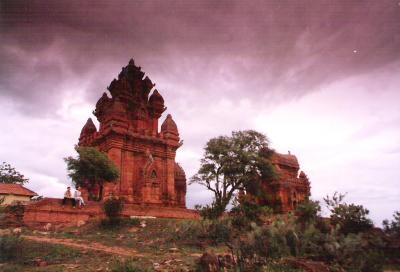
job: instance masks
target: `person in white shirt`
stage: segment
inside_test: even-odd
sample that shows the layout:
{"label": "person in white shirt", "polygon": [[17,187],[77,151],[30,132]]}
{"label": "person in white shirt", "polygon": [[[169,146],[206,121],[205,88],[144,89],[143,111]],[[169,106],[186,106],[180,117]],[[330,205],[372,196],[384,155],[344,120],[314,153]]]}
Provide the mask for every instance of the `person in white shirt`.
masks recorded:
{"label": "person in white shirt", "polygon": [[76,202],[78,205],[78,207],[81,207],[85,205],[84,201],[82,197],[81,190],[80,192],[80,187],[78,186],[75,191],[74,193],[74,197]]}

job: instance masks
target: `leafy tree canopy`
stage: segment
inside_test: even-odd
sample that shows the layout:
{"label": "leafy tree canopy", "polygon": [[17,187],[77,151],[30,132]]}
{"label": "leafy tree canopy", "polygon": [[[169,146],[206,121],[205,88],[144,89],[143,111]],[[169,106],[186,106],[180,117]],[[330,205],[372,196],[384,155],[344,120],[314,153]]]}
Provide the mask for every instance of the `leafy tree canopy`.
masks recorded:
{"label": "leafy tree canopy", "polygon": [[98,185],[102,186],[104,182],[111,182],[116,180],[119,176],[119,172],[117,168],[114,163],[110,160],[106,154],[99,151],[93,147],[75,147],[78,154],[78,158],[71,157],[63,158],[67,164],[68,175],[76,185],[80,185],[81,186],[88,182],[93,185]]}
{"label": "leafy tree canopy", "polygon": [[390,223],[389,220],[384,220],[383,222],[384,230],[389,234],[397,237],[400,238],[400,211],[395,211],[393,215],[393,219]]}
{"label": "leafy tree canopy", "polygon": [[191,178],[191,183],[196,183],[204,186],[214,193],[214,200],[212,207],[218,211],[217,215],[222,214],[236,192],[243,190],[250,192],[255,195],[262,190],[258,190],[261,180],[267,179],[274,176],[273,166],[270,161],[270,157],[273,152],[268,146],[269,142],[266,136],[253,130],[232,132],[232,137],[222,136],[210,139],[206,144],[204,156],[201,160],[201,165],[196,175]]}
{"label": "leafy tree canopy", "polygon": [[318,201],[308,200],[301,203],[299,204],[296,210],[297,219],[297,223],[308,224],[315,222],[320,215],[321,209],[321,207]]}
{"label": "leafy tree canopy", "polygon": [[17,184],[24,184],[30,181],[26,178],[13,167],[9,164],[5,162],[3,162],[0,166],[0,183]]}
{"label": "leafy tree canopy", "polygon": [[343,202],[345,195],[336,192],[331,199],[328,195],[324,200],[325,204],[331,213],[330,219],[332,224],[340,226],[340,230],[343,234],[356,233],[367,231],[373,227],[372,221],[368,218],[369,210],[365,208],[361,205],[349,204]]}

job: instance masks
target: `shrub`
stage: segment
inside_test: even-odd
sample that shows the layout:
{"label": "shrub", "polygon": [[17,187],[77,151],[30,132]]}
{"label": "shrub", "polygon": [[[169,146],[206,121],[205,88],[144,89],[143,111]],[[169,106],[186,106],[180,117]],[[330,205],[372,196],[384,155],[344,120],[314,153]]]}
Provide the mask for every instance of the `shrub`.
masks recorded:
{"label": "shrub", "polygon": [[20,202],[15,203],[15,204],[7,206],[6,207],[4,210],[4,212],[12,216],[15,220],[17,224],[22,225],[23,223],[23,219],[25,210],[25,206]]}
{"label": "shrub", "polygon": [[129,260],[125,261],[117,261],[116,264],[115,262],[111,271],[114,272],[146,272],[151,270],[140,268],[142,267],[137,266],[133,260]]}
{"label": "shrub", "polygon": [[298,235],[295,230],[293,222],[287,222],[279,219],[269,226],[257,226],[254,222],[251,226],[252,229],[245,235],[241,235],[235,238],[229,245],[236,259],[240,269],[240,271],[254,271],[267,264],[272,260],[280,259],[280,258],[292,255],[297,255],[298,247]]}
{"label": "shrub", "polygon": [[125,220],[125,223],[130,226],[139,226],[141,221],[140,220],[139,218],[127,218],[129,219]]}
{"label": "shrub", "polygon": [[268,206],[263,206],[258,204],[251,196],[246,195],[239,198],[241,199],[234,201],[234,206],[231,210],[229,214],[232,218],[232,224],[235,228],[240,229],[249,229],[253,222],[259,225],[263,223],[261,219],[265,216],[271,215],[274,211]]}
{"label": "shrub", "polygon": [[384,230],[387,234],[400,238],[400,211],[396,211],[393,215],[393,219],[394,218],[390,223],[388,220],[384,220],[383,222]]}
{"label": "shrub", "polygon": [[3,266],[1,272],[22,272],[26,271],[26,270],[24,266],[20,265],[10,264],[12,265],[6,265],[4,268]]}
{"label": "shrub", "polygon": [[169,242],[176,242],[178,241],[185,244],[194,246],[199,245],[207,239],[208,235],[208,227],[212,222],[208,220],[181,220],[183,221],[178,221],[176,225],[170,226],[173,228],[169,233],[170,235],[168,239]]}
{"label": "shrub", "polygon": [[21,258],[22,254],[23,247],[21,238],[16,236],[0,236],[0,261],[9,261],[16,260]]}
{"label": "shrub", "polygon": [[295,213],[297,216],[297,222],[301,223],[302,224],[309,224],[316,221],[321,210],[321,206],[320,206],[318,201],[315,201],[309,200],[304,202],[299,205],[298,206]]}
{"label": "shrub", "polygon": [[175,232],[172,231],[172,236],[168,239],[171,241],[177,241],[185,243],[189,245],[199,245],[204,243],[216,245],[223,243],[229,242],[231,238],[232,231],[231,224],[229,219],[219,219],[217,220],[187,220],[179,222],[175,227]]}
{"label": "shrub", "polygon": [[214,244],[225,243],[229,241],[230,241],[232,231],[230,219],[221,219],[219,220],[215,220],[211,222],[207,229],[207,238]]}
{"label": "shrub", "polygon": [[112,197],[111,197],[104,202],[104,206],[103,206],[105,213],[107,217],[107,220],[103,220],[102,223],[103,226],[110,226],[110,227],[118,225],[121,223],[121,213],[123,209],[123,205],[124,205],[123,199]]}
{"label": "shrub", "polygon": [[341,204],[337,207],[335,207],[331,216],[331,223],[335,225],[340,225],[340,231],[344,234],[365,232],[373,227],[373,223],[367,216],[370,212],[361,205],[347,204]]}
{"label": "shrub", "polygon": [[224,208],[218,205],[214,202],[210,205],[208,205],[208,204],[204,206],[200,205],[195,205],[195,209],[199,212],[200,216],[204,219],[208,219],[213,220],[219,218],[224,211]]}

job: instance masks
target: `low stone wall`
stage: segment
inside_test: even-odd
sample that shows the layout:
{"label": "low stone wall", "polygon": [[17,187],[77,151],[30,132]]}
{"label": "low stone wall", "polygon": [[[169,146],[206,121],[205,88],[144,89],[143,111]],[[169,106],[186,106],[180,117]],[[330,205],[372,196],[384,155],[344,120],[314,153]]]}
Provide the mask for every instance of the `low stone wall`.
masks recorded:
{"label": "low stone wall", "polygon": [[166,207],[150,206],[144,206],[131,204],[127,204],[124,206],[123,215],[126,216],[152,216],[160,218],[165,218],[188,219],[199,219],[199,215],[197,211],[183,208]]}
{"label": "low stone wall", "polygon": [[[74,225],[81,221],[87,221],[93,219],[97,219],[104,218],[104,213],[102,209],[102,203],[94,202],[88,202],[86,206],[80,209],[78,208],[74,208],[70,205],[61,206],[61,199],[46,198],[38,202],[26,205],[24,217],[24,223],[28,225],[33,225],[49,223],[56,224]],[[195,211],[190,209],[169,207],[151,206],[146,206],[131,204],[125,204],[122,214],[126,217],[133,216],[149,216],[161,218],[192,219],[199,219],[199,214]]]}

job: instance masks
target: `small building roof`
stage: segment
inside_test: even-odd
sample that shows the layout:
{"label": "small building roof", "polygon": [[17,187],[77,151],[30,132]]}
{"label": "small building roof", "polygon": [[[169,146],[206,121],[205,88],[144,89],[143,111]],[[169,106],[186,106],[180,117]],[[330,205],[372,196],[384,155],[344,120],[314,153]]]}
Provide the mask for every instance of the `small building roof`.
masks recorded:
{"label": "small building roof", "polygon": [[10,184],[0,183],[0,195],[5,195],[3,194],[12,195],[27,196],[31,197],[33,196],[37,196],[37,193],[34,192],[26,188],[20,184]]}

